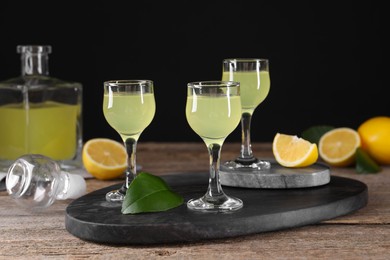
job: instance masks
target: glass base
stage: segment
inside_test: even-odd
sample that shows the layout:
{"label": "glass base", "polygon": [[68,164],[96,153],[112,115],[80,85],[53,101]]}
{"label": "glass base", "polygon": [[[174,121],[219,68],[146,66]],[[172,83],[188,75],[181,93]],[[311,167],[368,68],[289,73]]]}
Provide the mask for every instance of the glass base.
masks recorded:
{"label": "glass base", "polygon": [[240,199],[233,197],[229,197],[225,195],[217,198],[212,198],[204,196],[198,199],[192,199],[187,202],[187,207],[192,210],[198,211],[209,212],[225,212],[234,211],[239,209],[243,207],[243,203]]}
{"label": "glass base", "polygon": [[113,190],[115,191],[111,191],[106,194],[106,201],[111,202],[123,202],[124,198],[125,198],[125,194],[124,194],[119,190]]}
{"label": "glass base", "polygon": [[232,161],[228,161],[223,164],[223,166],[227,167],[230,171],[231,170],[250,169],[262,171],[263,170],[268,170],[271,168],[271,164],[269,161],[261,160],[260,160],[256,158],[247,159],[241,158],[237,158],[236,160]]}

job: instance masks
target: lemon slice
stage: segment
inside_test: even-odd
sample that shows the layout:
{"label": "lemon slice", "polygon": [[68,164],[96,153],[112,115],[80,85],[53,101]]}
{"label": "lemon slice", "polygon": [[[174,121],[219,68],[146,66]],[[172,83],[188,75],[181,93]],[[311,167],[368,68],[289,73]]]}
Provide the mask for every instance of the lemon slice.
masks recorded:
{"label": "lemon slice", "polygon": [[84,144],[82,152],[82,158],[85,169],[93,176],[98,179],[103,180],[114,179],[120,177],[125,171],[127,167],[127,155],[125,147],[120,143],[114,140],[105,138],[95,138],[91,139]]}
{"label": "lemon slice", "polygon": [[355,160],[355,153],[357,148],[361,146],[361,140],[359,135],[357,131],[353,129],[345,127],[341,127],[329,131],[322,136],[319,141],[319,154],[322,159],[329,164],[333,166],[345,167],[351,165]]}
{"label": "lemon slice", "polygon": [[316,162],[318,158],[318,152],[317,145],[306,140],[298,137],[295,135],[289,135],[277,133],[274,138],[273,143],[273,153],[276,160],[280,165],[287,167],[305,167],[310,165]]}

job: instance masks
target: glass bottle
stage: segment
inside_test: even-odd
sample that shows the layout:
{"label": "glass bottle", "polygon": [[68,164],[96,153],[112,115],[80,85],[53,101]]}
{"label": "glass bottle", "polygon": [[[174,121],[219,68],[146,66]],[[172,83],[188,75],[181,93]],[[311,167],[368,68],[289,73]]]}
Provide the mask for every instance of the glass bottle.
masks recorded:
{"label": "glass bottle", "polygon": [[70,174],[67,172],[61,170],[59,164],[48,157],[41,155],[30,154],[19,157],[9,168],[6,179],[6,185],[8,194],[14,199],[17,204],[27,209],[36,210],[42,210],[47,208],[53,204],[56,200],[76,199],[86,193],[86,183],[83,177],[77,174]]}
{"label": "glass bottle", "polygon": [[52,49],[50,45],[19,45],[16,50],[21,56],[21,76],[0,82],[0,171],[6,172],[11,164],[19,157],[25,154],[42,154],[55,160],[64,169],[69,171],[82,168],[81,154],[82,144],[82,85],[77,82],[65,81],[49,76],[49,55]]}

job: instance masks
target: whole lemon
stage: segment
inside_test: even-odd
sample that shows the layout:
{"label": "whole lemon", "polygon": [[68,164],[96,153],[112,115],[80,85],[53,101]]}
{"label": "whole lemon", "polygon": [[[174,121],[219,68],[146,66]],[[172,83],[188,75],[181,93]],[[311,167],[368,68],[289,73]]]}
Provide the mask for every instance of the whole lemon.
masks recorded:
{"label": "whole lemon", "polygon": [[377,163],[382,164],[390,164],[390,117],[384,116],[377,116],[369,119],[363,122],[358,128],[358,132],[361,138],[362,147]]}

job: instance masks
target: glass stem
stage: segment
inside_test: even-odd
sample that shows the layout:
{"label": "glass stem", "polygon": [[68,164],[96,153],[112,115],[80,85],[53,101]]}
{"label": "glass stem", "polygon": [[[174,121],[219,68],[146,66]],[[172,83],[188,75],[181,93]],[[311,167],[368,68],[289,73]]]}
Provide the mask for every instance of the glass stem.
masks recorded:
{"label": "glass stem", "polygon": [[136,176],[137,175],[136,168],[136,152],[137,140],[133,138],[127,138],[125,141],[125,145],[127,152],[128,157],[127,162],[128,165],[126,173],[126,181],[124,184],[125,187],[121,187],[127,189],[129,186],[131,182]]}
{"label": "glass stem", "polygon": [[251,145],[250,133],[251,121],[252,115],[249,113],[243,113],[241,119],[242,138],[242,142],[241,149],[240,157],[236,159],[237,162],[244,163],[252,163],[257,160],[256,159],[253,155]]}
{"label": "glass stem", "polygon": [[218,197],[225,196],[224,192],[223,192],[221,184],[219,178],[220,156],[221,150],[221,145],[217,144],[210,144],[208,147],[210,159],[210,169],[209,184],[208,189],[206,195],[207,198],[213,200],[218,199],[220,198]]}

